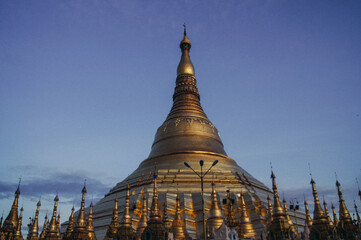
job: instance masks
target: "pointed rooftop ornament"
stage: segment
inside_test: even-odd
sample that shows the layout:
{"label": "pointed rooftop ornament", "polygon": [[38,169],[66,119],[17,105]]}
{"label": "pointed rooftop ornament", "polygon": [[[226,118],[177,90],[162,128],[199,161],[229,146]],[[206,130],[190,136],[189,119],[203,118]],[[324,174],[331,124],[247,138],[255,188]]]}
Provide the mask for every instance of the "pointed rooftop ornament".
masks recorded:
{"label": "pointed rooftop ornament", "polygon": [[63,240],[70,240],[71,238],[72,233],[74,230],[74,212],[75,210],[74,205],[71,210],[71,214],[69,218],[68,225],[65,233],[63,237]]}
{"label": "pointed rooftop ornament", "polygon": [[315,185],[315,181],[311,177],[311,182],[313,195],[314,199],[314,204],[313,221],[312,226],[310,230],[310,239],[328,239],[334,235],[333,229],[329,225],[327,217],[324,212],[320,204],[320,203]]}
{"label": "pointed rooftop ornament", "polygon": [[324,198],[323,197],[323,202],[325,214],[327,218],[329,224],[331,228],[334,228],[334,226],[329,213],[328,209],[327,204]]}
{"label": "pointed rooftop ornament", "polygon": [[31,224],[31,228],[30,228],[28,233],[27,240],[38,240],[39,238],[39,229],[38,220],[39,214],[41,203],[40,199],[37,204],[37,207],[33,223]]}
{"label": "pointed rooftop ornament", "polygon": [[16,230],[14,234],[13,240],[23,240],[22,231],[21,233],[22,220],[23,206],[20,211],[20,215],[18,219],[18,222]]}
{"label": "pointed rooftop ornament", "polygon": [[44,220],[44,222],[41,234],[40,233],[40,238],[41,240],[45,239],[46,234],[47,230],[47,215],[46,213]]}
{"label": "pointed rooftop ornament", "polygon": [[268,207],[267,211],[266,224],[266,230],[265,228],[266,232],[267,232],[273,219],[273,208],[271,203],[271,199],[269,195],[267,195]]}
{"label": "pointed rooftop ornament", "polygon": [[108,228],[106,233],[106,237],[110,239],[115,239],[117,235],[118,231],[118,229],[120,226],[120,224],[118,220],[118,197],[116,196],[115,200],[113,213],[111,222]]}
{"label": "pointed rooftop ornament", "polygon": [[61,233],[60,235],[60,227],[61,229],[60,222],[60,212],[57,217],[57,223],[56,221],[57,229],[57,235],[60,240]]}
{"label": "pointed rooftop ornament", "polygon": [[305,222],[309,230],[310,229],[311,229],[312,224],[312,220],[310,216],[308,205],[306,200],[304,197],[304,203],[306,216],[306,220]]}
{"label": "pointed rooftop ornament", "polygon": [[209,230],[216,229],[217,229],[223,224],[224,220],[221,210],[219,207],[217,199],[217,195],[214,182],[212,182],[212,187],[211,202],[211,206],[209,212],[209,216],[207,220],[207,227]]}
{"label": "pointed rooftop ornament", "polygon": [[144,230],[147,226],[148,217],[147,216],[147,198],[145,193],[143,197],[143,202],[142,213],[136,232],[136,236],[137,240],[140,240],[143,232]]}
{"label": "pointed rooftop ornament", "polygon": [[273,219],[270,226],[267,239],[293,239],[297,237],[297,232],[295,232],[287,219],[286,215],[283,210],[283,208],[280,202],[276,183],[275,178],[276,178],[273,172],[273,170],[271,174],[273,192],[274,196],[273,215]]}
{"label": "pointed rooftop ornament", "polygon": [[56,218],[57,214],[58,200],[59,202],[58,192],[54,199],[54,205],[52,217],[45,236],[45,240],[57,240],[59,239],[58,234],[57,223]]}
{"label": "pointed rooftop ornament", "polygon": [[288,209],[287,203],[283,195],[283,206],[286,217],[289,223],[292,227],[294,227],[293,224],[292,220],[291,219],[289,214]]}
{"label": "pointed rooftop ornament", "polygon": [[93,221],[93,202],[91,202],[89,209],[89,214],[87,222],[87,226],[86,227],[88,234],[88,239],[91,240],[97,240],[94,230]]}
{"label": "pointed rooftop ornament", "polygon": [[166,231],[170,231],[171,227],[172,227],[172,223],[169,219],[168,216],[167,205],[167,201],[165,201],[163,207],[163,216],[162,220]]}
{"label": "pointed rooftop ornament", "polygon": [[333,223],[336,228],[338,225],[338,219],[336,213],[335,208],[332,202],[331,205],[331,206],[333,214]]}
{"label": "pointed rooftop ornament", "polygon": [[17,189],[15,192],[15,197],[10,211],[6,219],[5,220],[1,230],[3,232],[6,239],[10,238],[12,234],[16,231],[18,222],[18,204],[20,193],[20,188],[21,180],[20,178],[19,183]]}
{"label": "pointed rooftop ornament", "polygon": [[132,240],[134,237],[135,239],[135,232],[132,226],[132,222],[129,209],[130,203],[130,187],[128,183],[127,187],[125,204],[125,208],[122,219],[120,223],[120,227],[118,229],[117,238],[119,239]]}
{"label": "pointed rooftop ornament", "polygon": [[187,36],[186,30],[186,26],[184,23],[183,28],[184,26],[184,36],[180,43],[180,47],[182,51],[182,55],[181,60],[178,66],[177,71],[177,76],[184,75],[182,74],[187,74],[194,75],[195,71],[194,72],[194,67],[190,59],[189,52],[191,47],[191,43]]}
{"label": "pointed rooftop ornament", "polygon": [[87,190],[85,184],[85,182],[82,191],[82,196],[81,205],[75,226],[71,236],[71,239],[87,239],[88,235],[88,233],[86,229],[86,223],[84,210],[85,208],[85,196],[87,192]]}
{"label": "pointed rooftop ornament", "polygon": [[247,210],[246,203],[245,203],[243,191],[241,191],[241,195],[240,200],[241,200],[240,207],[241,214],[240,219],[238,231],[238,237],[241,239],[251,239],[256,238],[257,235],[254,229],[250,219],[248,215]]}
{"label": "pointed rooftop ornament", "polygon": [[149,221],[147,222],[147,226],[143,232],[141,239],[144,240],[163,240],[165,239],[165,235],[166,233],[165,228],[160,216],[158,206],[158,201],[157,180],[157,172],[154,172],[154,177],[153,196],[152,203],[150,211]]}
{"label": "pointed rooftop ornament", "polygon": [[185,225],[183,220],[181,216],[180,207],[180,201],[179,194],[177,194],[176,201],[176,212],[172,225],[172,229],[174,240],[185,240],[186,238],[186,234]]}
{"label": "pointed rooftop ornament", "polygon": [[337,229],[338,234],[344,239],[354,239],[356,236],[357,231],[357,227],[353,224],[353,221],[351,217],[344,201],[341,189],[341,185],[338,180],[336,180],[336,184],[339,198],[339,223]]}

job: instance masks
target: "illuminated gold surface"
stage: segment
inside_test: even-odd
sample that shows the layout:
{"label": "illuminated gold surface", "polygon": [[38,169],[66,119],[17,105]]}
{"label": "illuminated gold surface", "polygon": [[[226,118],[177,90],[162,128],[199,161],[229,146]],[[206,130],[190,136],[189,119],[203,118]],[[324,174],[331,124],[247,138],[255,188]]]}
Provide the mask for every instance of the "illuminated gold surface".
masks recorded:
{"label": "illuminated gold surface", "polygon": [[64,240],[67,240],[71,238],[71,235],[74,229],[74,207],[73,205],[71,212],[71,214],[68,221],[68,226],[65,233],[63,237]]}
{"label": "illuminated gold surface", "polygon": [[88,233],[88,240],[95,240],[97,239],[95,235],[93,223],[93,203],[91,202],[89,209],[89,213],[87,223],[86,229]]}
{"label": "illuminated gold surface", "polygon": [[59,239],[58,232],[56,217],[57,216],[57,212],[58,202],[59,200],[58,193],[54,199],[54,205],[52,217],[48,227],[46,228],[48,229],[45,236],[45,240],[52,240]]}
{"label": "illuminated gold surface", "polygon": [[240,206],[241,215],[238,230],[238,236],[240,239],[247,238],[254,238],[258,235],[257,234],[254,230],[253,226],[247,212],[247,208],[245,202],[243,194],[241,191]]}

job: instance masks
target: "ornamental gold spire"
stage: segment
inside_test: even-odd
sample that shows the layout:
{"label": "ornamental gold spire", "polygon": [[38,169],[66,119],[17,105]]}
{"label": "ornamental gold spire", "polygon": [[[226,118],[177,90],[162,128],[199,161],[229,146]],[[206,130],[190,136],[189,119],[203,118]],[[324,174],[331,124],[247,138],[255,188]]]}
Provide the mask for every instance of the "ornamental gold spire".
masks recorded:
{"label": "ornamental gold spire", "polygon": [[47,215],[46,213],[44,220],[44,222],[41,234],[40,233],[40,238],[41,240],[45,239],[47,228]]}
{"label": "ornamental gold spire", "polygon": [[331,220],[327,205],[326,201],[325,200],[324,198],[323,201],[323,202],[325,214],[327,218],[329,224],[332,229],[334,226],[332,220]]}
{"label": "ornamental gold spire", "polygon": [[126,195],[125,208],[122,219],[120,223],[120,226],[118,230],[117,237],[118,239],[131,240],[134,238],[135,238],[135,232],[132,226],[132,222],[129,209],[130,203],[130,187],[128,183],[127,188]]}
{"label": "ornamental gold spire", "polygon": [[273,172],[273,170],[271,174],[272,182],[272,187],[274,195],[273,219],[274,218],[278,216],[285,216],[282,206],[279,199],[278,191],[275,179],[276,178]]}
{"label": "ornamental gold spire", "polygon": [[147,198],[145,193],[143,197],[143,202],[142,213],[140,221],[138,225],[138,227],[136,232],[136,236],[137,240],[140,240],[143,232],[144,230],[147,226],[148,217],[147,216]]}
{"label": "ornamental gold spire", "polygon": [[87,192],[87,190],[85,184],[84,185],[84,186],[81,192],[82,192],[82,196],[81,205],[75,226],[71,236],[71,239],[86,239],[88,238],[88,234],[86,228],[86,223],[84,210],[85,206],[85,196]]}
{"label": "ornamental gold spire", "polygon": [[193,65],[190,59],[189,52],[191,47],[191,43],[187,36],[186,30],[186,26],[184,24],[184,36],[180,43],[180,47],[182,51],[182,56],[179,64],[177,70],[177,76],[184,74],[187,74],[194,75],[195,73]]}
{"label": "ornamental gold spire", "polygon": [[294,227],[293,224],[292,220],[291,219],[289,214],[288,209],[287,203],[283,195],[283,206],[286,217],[287,220],[292,227]]}
{"label": "ornamental gold spire", "polygon": [[115,239],[117,235],[119,226],[120,226],[118,219],[118,197],[116,196],[115,200],[113,213],[111,222],[107,230],[106,237],[108,237],[110,239]]}
{"label": "ornamental gold spire", "polygon": [[[220,154],[226,156],[222,141],[219,136],[218,131],[215,127],[209,120],[204,112],[200,103],[200,97],[197,86],[197,82],[194,73],[194,68],[190,59],[189,50],[192,47],[185,30],[184,35],[180,45],[182,52],[181,60],[178,66],[177,73],[176,85],[173,96],[173,106],[164,123],[158,128],[149,157],[149,159],[166,154],[195,151],[210,152]],[[154,162],[148,161],[144,161],[140,166],[149,167],[154,166]],[[160,165],[167,164],[167,162],[160,162]]]}
{"label": "ornamental gold spire", "polygon": [[177,194],[176,201],[176,212],[175,217],[172,224],[172,229],[174,240],[182,240],[186,239],[186,235],[185,226],[183,219],[181,218],[180,207],[180,201],[179,194]]}
{"label": "ornamental gold spire", "polygon": [[221,226],[224,221],[221,210],[219,207],[217,199],[217,194],[216,192],[215,185],[212,181],[212,186],[211,203],[211,207],[209,212],[209,216],[207,220],[207,226],[210,230],[213,229],[217,229]]}
{"label": "ornamental gold spire", "polygon": [[33,221],[30,226],[31,226],[28,233],[27,240],[38,240],[39,232],[39,227],[38,222],[39,212],[41,204],[41,203],[40,199],[37,204],[37,207],[34,220]]}
{"label": "ornamental gold spire", "polygon": [[63,237],[63,240],[69,240],[71,239],[71,235],[74,230],[74,210],[75,212],[74,205],[71,210],[71,214],[69,218],[68,225],[65,233]]}
{"label": "ornamental gold spire", "polygon": [[166,234],[163,222],[162,222],[158,207],[158,202],[157,181],[157,172],[155,172],[154,175],[153,197],[151,207],[149,221],[147,222],[147,226],[143,232],[142,235],[141,239],[144,240],[163,240],[166,238],[165,234]]}
{"label": "ornamental gold spire", "polygon": [[270,225],[273,219],[273,210],[271,202],[271,199],[269,195],[267,195],[268,207],[267,212],[266,227],[267,232],[268,230]]}
{"label": "ornamental gold spire", "polygon": [[338,180],[336,180],[336,184],[339,198],[339,223],[337,228],[337,232],[341,235],[341,238],[346,239],[353,239],[356,237],[357,231],[357,227],[354,225],[350,215],[343,198],[341,189],[341,185]]}
{"label": "ornamental gold spire", "polygon": [[167,201],[165,201],[163,207],[163,216],[162,220],[165,228],[168,232],[170,230],[172,226],[172,222],[169,220],[168,216],[167,205]]}
{"label": "ornamental gold spire", "polygon": [[8,238],[16,231],[18,222],[18,202],[20,194],[20,180],[17,189],[15,193],[15,197],[10,211],[9,214],[5,220],[1,230],[4,234],[6,239],[7,238]]}
{"label": "ornamental gold spire", "polygon": [[57,229],[57,235],[59,238],[60,240],[60,234],[61,236],[60,231],[60,227],[61,229],[60,222],[60,212],[57,217],[57,223],[56,221]]}
{"label": "ornamental gold spire", "polygon": [[313,221],[312,226],[310,230],[310,239],[327,239],[333,237],[334,233],[328,222],[327,216],[325,214],[320,204],[317,192],[315,185],[315,181],[311,177],[311,182],[313,195],[314,199],[314,204]]}
{"label": "ornamental gold spire", "polygon": [[304,199],[304,203],[306,216],[306,220],[305,222],[309,230],[310,229],[311,229],[312,224],[312,220],[310,216],[308,205],[306,199]]}
{"label": "ornamental gold spire", "polygon": [[338,219],[336,213],[335,208],[332,202],[331,206],[333,214],[333,223],[336,228],[338,225]]}
{"label": "ornamental gold spire", "polygon": [[250,238],[251,239],[256,237],[257,235],[254,229],[250,219],[247,212],[246,204],[244,198],[243,191],[241,191],[241,195],[240,199],[241,201],[240,206],[241,214],[238,232],[238,236],[240,239],[247,238],[247,239]]}
{"label": "ornamental gold spire", "polygon": [[336,184],[339,198],[339,215],[340,221],[342,221],[346,220],[351,219],[351,217],[344,201],[341,189],[341,185],[338,180],[336,180]]}
{"label": "ornamental gold spire", "polygon": [[20,216],[19,216],[16,230],[14,234],[14,238],[12,239],[17,240],[23,240],[22,231],[21,233],[22,220],[23,206],[20,211]]}
{"label": "ornamental gold spire", "polygon": [[45,236],[45,240],[56,240],[60,239],[58,237],[57,220],[56,222],[57,211],[58,203],[59,199],[58,194],[57,194],[54,199],[54,205],[52,217],[47,231]]}
{"label": "ornamental gold spire", "polygon": [[87,222],[87,224],[86,228],[88,232],[88,239],[91,240],[95,240],[97,239],[94,231],[93,220],[93,203],[91,202],[89,209],[89,214]]}

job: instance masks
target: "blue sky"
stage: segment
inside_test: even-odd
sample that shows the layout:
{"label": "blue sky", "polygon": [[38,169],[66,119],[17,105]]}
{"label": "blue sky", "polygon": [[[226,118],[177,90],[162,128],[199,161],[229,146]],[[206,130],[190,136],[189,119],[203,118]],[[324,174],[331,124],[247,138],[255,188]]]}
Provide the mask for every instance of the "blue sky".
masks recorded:
{"label": "blue sky", "polygon": [[79,207],[81,186],[87,178],[88,200],[97,200],[138,167],[139,163],[148,156],[156,129],[162,124],[171,107],[177,67],[180,57],[179,43],[183,33],[182,23],[187,23],[188,35],[192,43],[191,56],[195,68],[203,109],[220,132],[227,154],[255,177],[270,186],[270,162],[272,162],[280,190],[287,198],[298,197],[300,201],[304,192],[310,201],[309,162],[319,191],[329,201],[337,202],[334,172],[336,172],[350,204],[355,198],[358,204],[356,177],[361,180],[361,31],[361,1],[288,1],[284,0],[264,1],[258,0],[218,1],[10,1],[0,1],[0,157],[2,166],[0,170],[0,211],[7,215],[19,177],[22,177],[22,199],[27,217],[35,211],[36,200],[42,195],[44,212],[52,207],[52,199],[58,189],[63,220],[67,219],[73,202]]}

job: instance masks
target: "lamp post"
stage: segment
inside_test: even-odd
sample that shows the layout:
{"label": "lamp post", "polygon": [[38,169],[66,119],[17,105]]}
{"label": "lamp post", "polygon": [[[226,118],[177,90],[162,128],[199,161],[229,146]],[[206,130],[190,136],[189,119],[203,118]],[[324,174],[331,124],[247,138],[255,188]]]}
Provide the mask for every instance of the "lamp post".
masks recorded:
{"label": "lamp post", "polygon": [[201,186],[202,202],[202,206],[203,224],[203,228],[204,240],[208,239],[207,238],[206,231],[205,211],[204,202],[204,194],[203,179],[204,177],[211,169],[213,167],[218,163],[218,160],[215,160],[207,171],[203,174],[203,168],[204,162],[205,161],[201,160],[199,162],[201,168],[201,172],[200,174],[195,171],[187,162],[184,162],[184,165],[189,168],[199,177],[200,177],[201,181]]}
{"label": "lamp post", "polygon": [[[296,214],[296,210],[300,209],[299,208],[299,203],[297,199],[293,199],[292,200],[291,202],[290,200],[290,207],[291,211],[293,208],[296,225],[297,231],[298,234],[298,226]],[[296,200],[296,206],[295,204],[295,200]]]}

